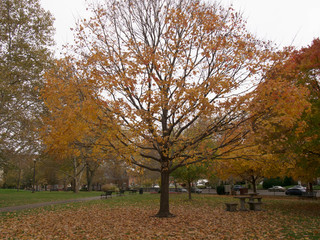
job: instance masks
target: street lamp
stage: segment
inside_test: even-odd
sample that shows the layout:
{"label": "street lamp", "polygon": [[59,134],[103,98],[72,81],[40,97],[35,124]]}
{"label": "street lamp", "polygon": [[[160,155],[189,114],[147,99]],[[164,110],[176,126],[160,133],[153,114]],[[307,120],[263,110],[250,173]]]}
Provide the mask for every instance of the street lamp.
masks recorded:
{"label": "street lamp", "polygon": [[32,193],[36,192],[35,191],[35,181],[36,167],[36,159],[34,159],[33,162],[34,162],[34,166],[33,179],[33,184]]}

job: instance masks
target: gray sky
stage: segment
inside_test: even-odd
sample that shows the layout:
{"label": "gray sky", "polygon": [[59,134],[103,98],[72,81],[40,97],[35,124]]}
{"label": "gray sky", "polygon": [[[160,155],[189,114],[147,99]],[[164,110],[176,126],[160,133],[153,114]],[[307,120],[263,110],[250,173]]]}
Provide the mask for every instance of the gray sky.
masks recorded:
{"label": "gray sky", "polygon": [[[281,47],[291,45],[295,46],[299,48],[303,46],[308,46],[314,38],[320,37],[320,0],[220,0],[221,4],[230,5],[231,2],[236,10],[242,12],[247,22],[248,29],[259,37],[265,40],[272,40]],[[70,28],[74,26],[76,19],[88,16],[86,12],[86,0],[40,0],[43,8],[50,11],[56,19],[55,23],[56,33],[55,40],[59,49],[63,44],[72,42],[73,36]]]}

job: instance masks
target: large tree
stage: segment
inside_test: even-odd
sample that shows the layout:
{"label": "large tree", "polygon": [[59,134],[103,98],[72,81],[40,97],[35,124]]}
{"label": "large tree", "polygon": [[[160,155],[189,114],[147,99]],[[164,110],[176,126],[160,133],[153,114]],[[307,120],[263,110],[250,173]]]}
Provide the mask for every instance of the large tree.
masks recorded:
{"label": "large tree", "polygon": [[[298,125],[288,135],[286,141],[282,144],[286,149],[286,154],[292,159],[293,165],[288,174],[292,176],[296,179],[311,183],[316,180],[320,173],[320,153],[319,149],[320,121],[320,39],[314,39],[310,45],[299,50],[294,51],[290,58],[285,63],[283,70],[281,74],[287,76],[288,81],[298,87],[307,89],[307,95],[302,96],[310,105],[309,109],[302,115]],[[296,109],[298,104],[294,104]]]}
{"label": "large tree", "polygon": [[[0,3],[0,102],[0,153],[1,157],[0,164],[8,164],[8,161],[3,161],[13,156],[11,160],[17,159],[21,156],[31,156],[39,152],[39,143],[36,128],[39,127],[40,121],[39,116],[43,109],[43,104],[39,98],[39,89],[43,84],[43,80],[42,76],[44,72],[49,66],[52,56],[49,48],[53,43],[53,19],[50,13],[41,8],[38,0],[1,0]],[[10,163],[17,165],[13,162]]]}
{"label": "large tree", "polygon": [[[63,79],[67,81],[75,76],[96,92],[89,98],[95,101],[101,111],[91,123],[103,129],[99,133],[99,144],[111,147],[128,162],[147,169],[161,173],[161,191],[159,217],[168,217],[172,215],[169,210],[169,175],[177,168],[220,156],[236,148],[247,131],[240,131],[232,135],[249,117],[245,110],[248,99],[246,91],[253,86],[252,82],[260,80],[263,76],[262,72],[273,64],[272,51],[268,44],[258,40],[246,31],[245,24],[240,15],[230,8],[225,9],[217,4],[211,4],[200,1],[182,0],[177,1],[167,0],[136,0],[126,1],[110,0],[100,4],[92,5],[93,17],[89,19],[84,19],[77,29],[77,43],[72,64],[65,64],[65,69],[72,69],[77,73],[72,75],[48,74],[47,79],[50,85],[59,84]],[[200,122],[202,126],[190,134],[187,130],[191,128],[195,129]],[[215,147],[206,143],[214,141]],[[45,99],[50,94],[44,92]]]}

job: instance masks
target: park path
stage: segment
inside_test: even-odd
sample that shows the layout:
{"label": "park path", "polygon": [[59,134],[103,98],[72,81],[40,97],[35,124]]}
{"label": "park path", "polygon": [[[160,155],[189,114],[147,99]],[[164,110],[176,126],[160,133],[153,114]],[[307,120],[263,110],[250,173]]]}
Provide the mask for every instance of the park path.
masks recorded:
{"label": "park path", "polygon": [[87,201],[100,199],[102,197],[98,196],[94,196],[96,197],[81,198],[77,199],[72,199],[56,201],[49,202],[45,202],[30,204],[18,206],[12,206],[1,208],[0,209],[0,213],[3,212],[10,212],[22,210],[36,208],[40,207],[53,205],[70,203],[73,202],[82,202]]}

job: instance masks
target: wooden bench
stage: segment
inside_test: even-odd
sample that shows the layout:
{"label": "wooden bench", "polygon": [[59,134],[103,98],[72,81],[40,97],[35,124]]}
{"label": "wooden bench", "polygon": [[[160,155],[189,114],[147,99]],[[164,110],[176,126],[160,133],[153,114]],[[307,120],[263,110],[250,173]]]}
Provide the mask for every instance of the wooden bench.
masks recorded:
{"label": "wooden bench", "polygon": [[108,198],[110,196],[111,199],[112,197],[112,191],[107,191],[103,194],[101,194],[101,198]]}
{"label": "wooden bench", "polygon": [[235,203],[225,203],[226,207],[226,211],[231,211],[232,212],[237,211],[237,205],[239,204]]}

